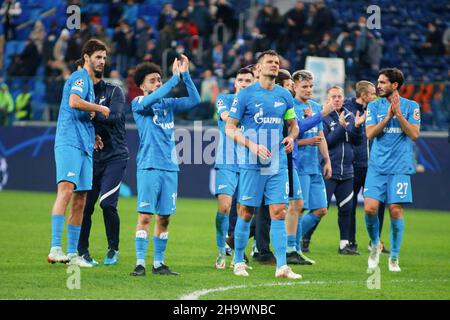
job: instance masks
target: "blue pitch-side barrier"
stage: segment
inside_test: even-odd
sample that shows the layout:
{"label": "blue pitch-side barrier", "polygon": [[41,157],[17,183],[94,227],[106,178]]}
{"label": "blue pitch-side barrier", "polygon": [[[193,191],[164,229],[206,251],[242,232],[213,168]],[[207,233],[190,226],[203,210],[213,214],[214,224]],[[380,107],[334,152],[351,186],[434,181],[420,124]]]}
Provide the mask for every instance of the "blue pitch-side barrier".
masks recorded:
{"label": "blue pitch-side barrier", "polygon": [[[55,126],[43,127],[0,127],[0,189],[12,190],[48,191],[52,192],[56,190],[55,177],[55,166],[53,149],[55,130]],[[424,172],[415,174],[412,179],[412,184],[414,199],[414,207],[423,209],[450,210],[450,145],[445,137],[421,137],[416,144],[416,162],[424,168]],[[180,164],[178,196],[196,198],[213,198],[214,173],[213,166],[209,164]],[[126,177],[123,182],[124,186],[122,192],[136,194],[136,164],[135,160],[139,142],[137,131],[130,128],[127,132],[127,138],[130,155]],[[201,148],[202,152],[210,142],[206,141]],[[191,156],[193,162],[195,157],[193,149]],[[191,140],[195,134],[191,131]],[[196,131],[197,135],[202,133]]]}

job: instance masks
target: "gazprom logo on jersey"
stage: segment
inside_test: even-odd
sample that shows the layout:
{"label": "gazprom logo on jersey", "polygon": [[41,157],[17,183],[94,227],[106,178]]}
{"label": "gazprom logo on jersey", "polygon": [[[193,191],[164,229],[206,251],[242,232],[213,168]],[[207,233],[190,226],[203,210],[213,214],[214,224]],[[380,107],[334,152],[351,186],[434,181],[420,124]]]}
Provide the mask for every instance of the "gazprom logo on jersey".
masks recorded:
{"label": "gazprom logo on jersey", "polygon": [[260,124],[282,124],[283,122],[284,121],[280,118],[276,117],[264,117],[263,114],[263,110],[261,107],[258,112],[254,115],[254,119],[255,123]]}
{"label": "gazprom logo on jersey", "polygon": [[157,113],[155,114],[153,118],[153,121],[155,125],[159,126],[163,129],[167,130],[168,129],[173,129],[174,127],[174,123],[173,121],[165,123],[163,122],[164,123],[159,122]]}
{"label": "gazprom logo on jersey", "polygon": [[384,133],[392,133],[399,134],[403,133],[403,130],[399,127],[392,127],[386,128],[386,126],[383,130]]}

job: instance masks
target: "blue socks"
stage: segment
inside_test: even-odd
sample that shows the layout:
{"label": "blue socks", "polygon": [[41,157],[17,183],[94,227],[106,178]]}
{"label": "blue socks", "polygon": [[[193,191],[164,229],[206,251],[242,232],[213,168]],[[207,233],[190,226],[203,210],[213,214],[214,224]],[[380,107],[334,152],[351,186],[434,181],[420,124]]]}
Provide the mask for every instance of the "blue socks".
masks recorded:
{"label": "blue socks", "polygon": [[305,216],[304,214],[301,220],[301,224],[302,236],[309,232],[320,220],[320,218],[316,217],[312,212],[308,212]]}
{"label": "blue socks", "polygon": [[148,246],[148,242],[147,233],[145,230],[138,230],[136,233],[135,242],[135,246],[137,262],[136,265],[141,265],[145,267],[145,259]]}
{"label": "blue socks", "polygon": [[286,256],[287,238],[286,231],[285,220],[271,220],[270,232],[270,236],[272,244],[274,248],[277,265],[277,268],[286,265]]}
{"label": "blue socks", "polygon": [[391,250],[390,257],[393,258],[398,259],[404,228],[404,219],[402,218],[400,219],[391,219],[390,236]]}
{"label": "blue socks", "polygon": [[298,219],[297,231],[296,236],[296,244],[295,244],[297,252],[300,253],[301,253],[301,246],[300,244],[303,233],[302,230],[302,220],[303,216],[300,216]]}
{"label": "blue socks", "polygon": [[77,247],[79,239],[80,234],[81,226],[76,226],[67,224],[67,229],[67,254],[77,254]]}
{"label": "blue socks", "polygon": [[245,221],[240,217],[238,216],[235,228],[234,236],[235,248],[235,253],[234,262],[236,263],[240,263],[244,262],[244,253],[248,240],[250,232],[250,228],[251,220],[249,221]]}
{"label": "blue socks", "polygon": [[167,246],[168,236],[168,232],[163,232],[165,233],[161,233],[159,237],[155,236],[153,236],[154,248],[154,267],[157,268],[161,266],[163,264],[164,260],[164,254]]}
{"label": "blue socks", "polygon": [[52,214],[51,219],[52,228],[51,231],[51,246],[54,247],[61,247],[61,242],[62,236],[65,220],[65,215],[62,215]]}
{"label": "blue socks", "polygon": [[218,249],[220,254],[225,254],[225,242],[228,229],[229,225],[229,219],[227,214],[222,214],[224,213],[217,212],[216,215],[216,241]]}
{"label": "blue socks", "polygon": [[287,235],[287,251],[285,252],[289,253],[297,250],[296,241],[296,235]]}
{"label": "blue socks", "polygon": [[365,214],[366,229],[367,229],[371,241],[371,245],[379,245],[379,240],[380,242],[379,235],[379,222],[378,215],[369,215]]}

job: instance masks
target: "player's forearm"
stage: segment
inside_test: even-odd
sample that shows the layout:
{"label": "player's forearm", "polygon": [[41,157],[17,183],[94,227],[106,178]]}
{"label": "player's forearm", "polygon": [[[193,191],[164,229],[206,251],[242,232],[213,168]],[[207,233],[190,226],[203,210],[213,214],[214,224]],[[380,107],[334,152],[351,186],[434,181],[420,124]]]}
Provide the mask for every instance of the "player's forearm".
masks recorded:
{"label": "player's forearm", "polygon": [[197,89],[191,78],[189,73],[188,72],[184,72],[180,74],[182,78],[184,83],[185,83],[188,94],[188,97],[182,98],[182,102],[179,107],[177,111],[185,111],[193,108],[198,105],[201,101],[201,99]]}
{"label": "player's forearm", "polygon": [[231,126],[227,124],[225,128],[225,132],[227,136],[231,138],[234,142],[247,148],[249,148],[251,143],[252,143],[248,138],[244,136],[240,129],[235,126]]}
{"label": "player's forearm", "polygon": [[419,138],[420,132],[420,131],[419,127],[408,122],[402,114],[398,114],[397,117],[397,118],[404,133],[410,138],[414,141],[415,141]]}
{"label": "player's forearm", "polygon": [[83,111],[90,112],[99,112],[102,110],[102,106],[92,103],[86,101],[82,99],[78,95],[74,94],[71,94],[69,98],[69,103],[70,107]]}
{"label": "player's forearm", "polygon": [[301,139],[297,140],[298,147],[299,146],[306,146],[311,145],[312,141],[312,139]]}
{"label": "player's forearm", "polygon": [[376,125],[366,126],[366,135],[369,140],[371,140],[381,134],[385,126],[386,126],[390,119],[389,117],[385,117],[384,119],[377,124]]}
{"label": "player's forearm", "polygon": [[300,120],[297,121],[299,129],[299,134],[301,135],[303,134],[310,129],[319,124],[322,120],[322,115],[321,113],[317,113],[311,117],[308,117],[304,119]]}
{"label": "player's forearm", "polygon": [[322,157],[326,163],[331,161],[330,160],[328,150],[328,145],[326,141],[326,139],[323,139],[320,144],[319,146],[319,150],[322,156]]}
{"label": "player's forearm", "polygon": [[[150,106],[158,102],[163,98],[167,96],[174,87],[179,83],[180,79],[181,78],[177,75],[173,75],[170,80],[169,80],[161,86],[161,87],[147,95],[143,98],[142,103],[138,105],[143,109],[146,107]],[[135,111],[139,111],[141,110],[137,110]]]}
{"label": "player's forearm", "polygon": [[299,134],[299,127],[296,120],[293,120],[289,122],[289,131],[288,136],[292,138],[295,141],[297,138]]}

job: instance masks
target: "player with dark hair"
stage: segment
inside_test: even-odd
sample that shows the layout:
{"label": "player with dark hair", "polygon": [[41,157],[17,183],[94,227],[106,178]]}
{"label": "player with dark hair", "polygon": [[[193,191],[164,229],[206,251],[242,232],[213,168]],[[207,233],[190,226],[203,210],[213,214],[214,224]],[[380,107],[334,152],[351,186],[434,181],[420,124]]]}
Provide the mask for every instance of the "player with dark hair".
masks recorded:
{"label": "player with dark hair", "polygon": [[[176,58],[172,68],[173,76],[162,86],[160,67],[154,64],[146,62],[137,66],[134,79],[137,86],[143,91],[144,95],[136,97],[132,102],[132,110],[139,134],[140,142],[137,158],[137,210],[139,214],[136,230],[135,244],[137,261],[132,276],[145,276],[145,259],[149,240],[148,235],[151,216],[156,214],[153,241],[154,245],[153,274],[168,275],[179,275],[164,264],[164,256],[168,240],[168,228],[170,216],[175,213],[176,207],[178,176],[178,161],[175,155],[174,126],[174,114],[191,109],[200,102],[200,96],[189,74],[189,61],[187,57],[182,55],[179,62]],[[179,98],[165,98],[181,79],[185,83],[189,97]]]}
{"label": "player with dark hair", "polygon": [[[245,147],[244,163],[240,165],[239,190],[238,201],[240,205],[234,236],[235,244],[235,257],[234,274],[238,276],[248,276],[244,259],[244,251],[247,244],[250,230],[250,221],[254,213],[254,208],[260,206],[263,198],[269,207],[271,222],[270,234],[277,262],[275,276],[299,280],[302,276],[293,272],[286,262],[286,233],[285,220],[289,189],[286,153],[292,151],[294,140],[298,134],[298,127],[296,122],[292,96],[287,90],[275,85],[275,79],[278,74],[280,61],[278,54],[274,51],[269,50],[262,53],[258,58],[257,66],[260,76],[259,81],[240,91],[232,104],[226,126],[226,134],[236,142]],[[289,135],[283,138],[282,133],[284,120],[288,120]],[[244,129],[238,128],[239,122]]]}
{"label": "player with dark hair", "polygon": [[96,203],[100,195],[99,205],[102,209],[108,245],[108,249],[104,261],[104,265],[113,265],[118,262],[120,223],[117,207],[119,198],[121,182],[124,176],[129,156],[126,140],[125,121],[125,97],[121,87],[103,81],[103,70],[96,70],[94,80],[94,90],[97,104],[109,106],[111,111],[108,120],[99,113],[94,113],[92,120],[94,125],[96,137],[93,172],[93,189],[88,192],[78,247],[78,252],[85,260],[93,265],[99,264],[89,254],[89,238],[91,226],[91,217],[94,211]]}
{"label": "player with dark hair", "polygon": [[[365,123],[362,123],[363,142],[358,146],[353,146],[354,154],[353,166],[354,168],[354,185],[353,190],[354,194],[353,201],[353,208],[350,221],[350,228],[349,235],[350,247],[355,251],[357,251],[356,235],[356,212],[359,192],[363,189],[365,182],[370,150],[370,144],[365,131]],[[356,97],[352,98],[346,99],[344,103],[344,107],[351,111],[355,116],[358,111],[361,114],[366,112],[368,103],[369,103],[377,98],[376,88],[374,84],[365,80],[360,80],[355,86]],[[385,204],[380,202],[378,213],[380,228],[380,238],[381,238],[382,229],[384,218]],[[386,246],[385,246],[380,239],[380,245],[383,253],[390,253]],[[369,242],[369,250],[372,248]]]}
{"label": "player with dark hair", "polygon": [[216,241],[218,249],[218,255],[215,264],[216,269],[225,269],[226,259],[225,261],[226,251],[226,238],[229,227],[229,216],[232,203],[232,199],[237,190],[239,178],[239,172],[238,157],[235,142],[225,135],[225,126],[234,98],[240,91],[253,83],[253,74],[251,69],[243,68],[238,71],[234,82],[235,94],[224,94],[217,97],[216,105],[218,118],[218,126],[220,134],[220,138],[215,161],[215,194],[218,204],[218,210],[216,214]]}
{"label": "player with dark hair", "polygon": [[[57,262],[73,264],[82,267],[93,267],[77,254],[77,248],[87,193],[92,187],[92,154],[94,150],[94,127],[91,120],[91,112],[99,112],[107,119],[110,113],[110,108],[95,103],[93,81],[95,72],[102,71],[106,62],[107,48],[105,44],[98,40],[92,39],[86,42],[82,50],[82,55],[84,62],[83,68],[74,72],[65,83],[58,119],[55,141],[55,152],[56,172],[58,189],[56,199],[52,209],[51,249],[48,258],[48,262],[53,263]],[[67,257],[61,249],[61,239],[65,221],[65,213],[71,199],[72,203],[67,221]]]}
{"label": "player with dark hair", "polygon": [[414,101],[399,96],[399,91],[404,81],[403,73],[399,69],[393,68],[386,68],[379,72],[377,88],[381,99],[369,103],[366,124],[367,139],[373,140],[364,190],[365,199],[364,204],[366,226],[372,245],[367,265],[371,269],[378,267],[380,253],[379,238],[379,227],[378,208],[381,201],[388,204],[391,218],[390,239],[391,249],[388,266],[391,272],[400,272],[399,255],[404,228],[404,214],[403,203],[412,203],[411,175],[415,173],[413,142],[417,140],[420,134],[420,106]]}

